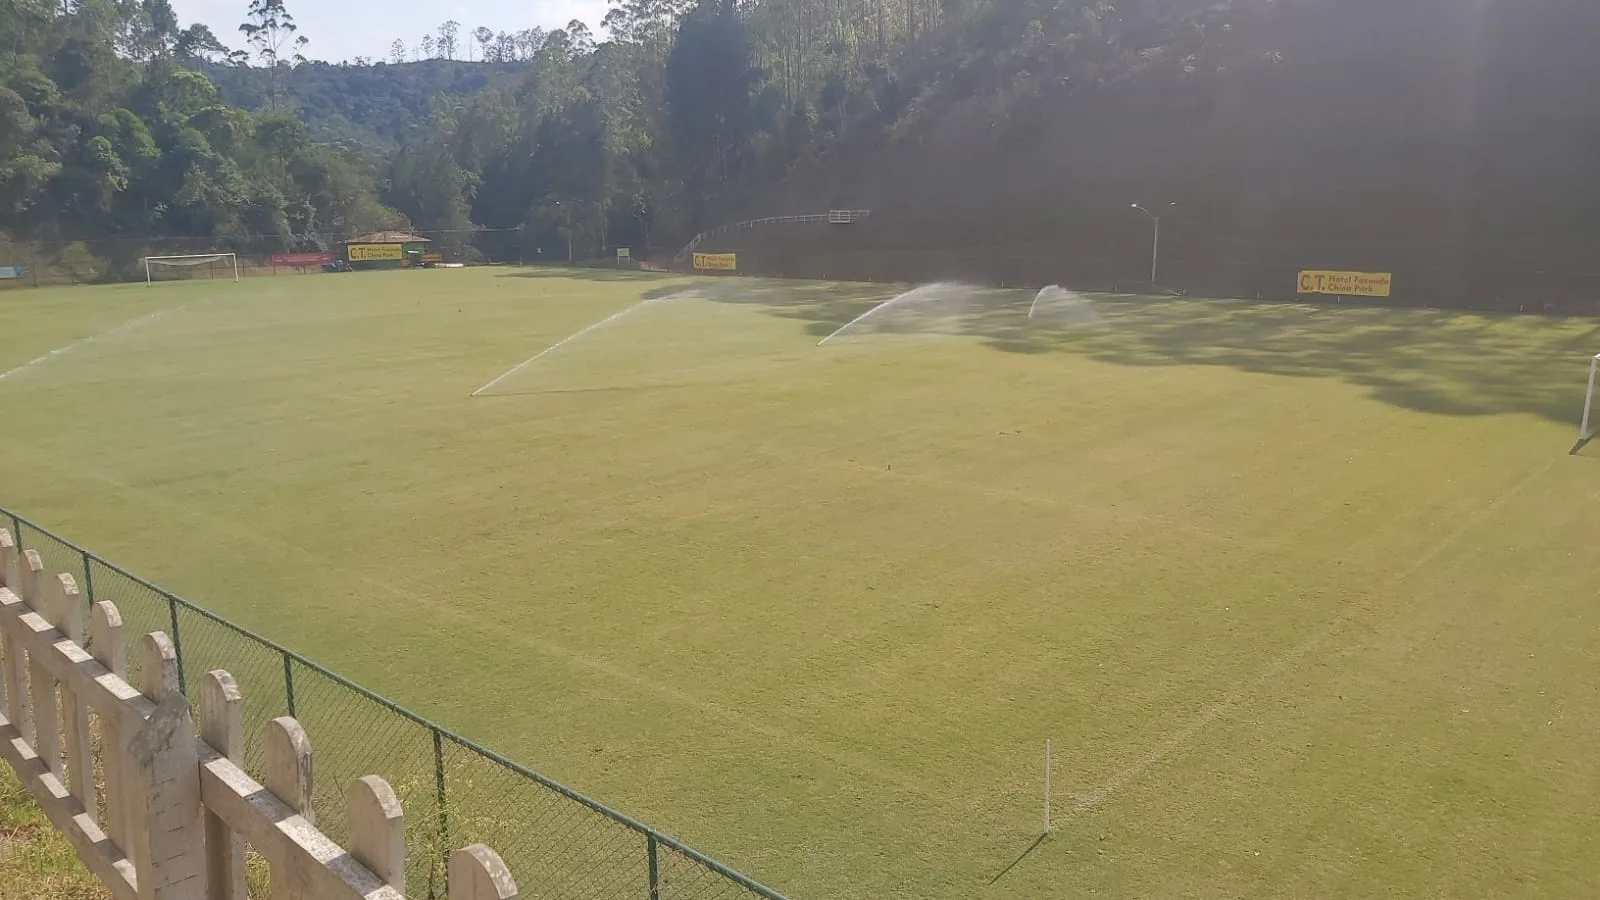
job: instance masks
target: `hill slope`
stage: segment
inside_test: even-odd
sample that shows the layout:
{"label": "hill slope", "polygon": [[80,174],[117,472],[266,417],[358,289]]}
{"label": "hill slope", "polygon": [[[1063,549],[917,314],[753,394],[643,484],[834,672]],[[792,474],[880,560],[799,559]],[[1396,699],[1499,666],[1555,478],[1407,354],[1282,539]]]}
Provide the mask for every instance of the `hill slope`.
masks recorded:
{"label": "hill slope", "polygon": [[1130,203],[1176,204],[1163,219],[1163,283],[1207,294],[1292,296],[1296,271],[1307,267],[1394,271],[1400,301],[1542,307],[1586,300],[1589,245],[1600,235],[1600,170],[1593,153],[1600,120],[1586,95],[1600,74],[1586,35],[1600,33],[1600,9],[1581,0],[1392,3],[1380,0],[1227,3],[1159,21],[1160,27],[1142,36],[1134,21],[1116,41],[1138,63],[1098,72],[1062,38],[1029,55],[1018,48],[947,47],[926,65],[955,74],[929,89],[897,122],[866,131],[794,173],[747,205],[752,215],[815,211],[819,200],[877,210],[869,227],[825,235],[785,232],[743,237],[751,265],[837,276],[919,278],[953,275],[1100,287],[1148,280],[1151,225]]}
{"label": "hill slope", "polygon": [[[286,92],[291,103],[316,137],[366,152],[370,156],[387,155],[410,130],[427,124],[434,99],[440,96],[463,97],[483,89],[494,77],[520,71],[524,66],[514,63],[461,61],[432,59],[396,64],[380,62],[366,66],[313,62],[287,72]],[[271,92],[266,70],[208,64],[203,70],[230,104],[257,110],[267,108]]]}

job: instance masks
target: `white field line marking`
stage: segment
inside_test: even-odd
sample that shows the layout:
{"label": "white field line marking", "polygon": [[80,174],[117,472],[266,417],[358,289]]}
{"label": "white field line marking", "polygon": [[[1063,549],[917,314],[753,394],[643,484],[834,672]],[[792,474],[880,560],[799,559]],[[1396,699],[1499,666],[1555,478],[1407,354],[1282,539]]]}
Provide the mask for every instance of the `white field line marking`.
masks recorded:
{"label": "white field line marking", "polygon": [[471,396],[476,397],[508,378],[516,374],[543,357],[557,350],[563,346],[587,334],[626,316],[655,301],[647,299],[590,325],[546,348],[473,392]]}
{"label": "white field line marking", "polygon": [[0,374],[0,381],[25,371],[76,348],[129,330],[159,318],[166,314],[184,308],[180,307],[175,309],[160,310],[115,326],[101,333],[84,338],[67,345],[52,350],[28,362]]}
{"label": "white field line marking", "polygon": [[1324,627],[1312,637],[1287,651],[1256,677],[1237,686],[1221,700],[1205,710],[1194,719],[1137,760],[1116,773],[1092,791],[1079,796],[1070,809],[1072,816],[1086,812],[1098,806],[1117,791],[1126,786],[1173,754],[1186,747],[1205,729],[1237,706],[1249,694],[1279,675],[1292,664],[1315,649],[1324,641],[1343,627],[1346,622],[1334,622]]}
{"label": "white field line marking", "polygon": [[[1351,617],[1340,617],[1317,630],[1311,637],[1286,651],[1255,677],[1239,684],[1220,700],[1203,711],[1191,721],[1132,763],[1114,774],[1094,790],[1080,796],[1069,810],[1072,815],[1090,811],[1169,757],[1189,746],[1205,729],[1239,705],[1249,695],[1274,679],[1290,666],[1313,651],[1352,622]],[[1393,584],[1398,586],[1462,537],[1479,526],[1491,515],[1556,465],[1552,462],[1531,473],[1478,511],[1468,516],[1463,524],[1420,555],[1416,561],[1394,577]]]}
{"label": "white field line marking", "polygon": [[[704,698],[601,657],[574,650],[556,642],[524,634],[510,634],[512,638],[540,654],[633,686],[675,704],[707,714],[711,722],[752,731],[793,746],[801,746],[851,772],[892,784],[901,791],[932,802],[947,803],[960,799],[936,795],[922,782],[868,756],[837,748],[826,742],[752,718],[727,705]],[[1092,810],[1172,755],[1187,747],[1209,726],[1243,702],[1245,698],[1351,623],[1342,617],[1320,628],[1312,637],[1285,652],[1257,676],[1241,684],[1149,752],[1076,800],[1068,811],[1073,816]],[[186,516],[219,527],[223,531],[273,549],[289,551],[309,561],[326,566],[330,561],[305,547],[236,525],[233,521],[126,483],[100,471],[69,469],[46,457],[35,457],[39,465],[99,481],[176,510]],[[1395,585],[1403,582],[1554,466],[1554,461],[1530,474],[1433,546],[1393,579]],[[405,590],[381,578],[350,570],[356,580],[408,602],[419,602],[449,614],[458,610],[435,597],[435,592]],[[962,813],[995,818],[979,808]]]}
{"label": "white field line marking", "polygon": [[[708,699],[622,665],[606,657],[586,653],[535,635],[504,632],[500,634],[547,658],[563,663],[571,668],[618,681],[667,702],[694,711],[724,732],[736,734],[754,732],[770,738],[775,745],[804,747],[817,756],[870,781],[888,783],[901,792],[935,804],[947,804],[954,800],[931,791],[923,779],[911,777],[867,754],[856,753],[801,732],[796,732],[752,717],[727,704]],[[287,551],[327,571],[334,571],[335,561],[302,546],[237,524],[232,520],[123,481],[101,471],[66,467],[46,455],[30,453],[38,466],[97,481],[201,523],[218,532],[225,533],[280,553]],[[447,617],[459,612],[440,591],[418,591],[413,587],[403,588],[379,577],[345,567],[344,571],[354,580],[410,604],[422,604]],[[26,445],[14,445],[11,450],[27,452]],[[967,809],[961,815],[970,816],[975,812]]]}

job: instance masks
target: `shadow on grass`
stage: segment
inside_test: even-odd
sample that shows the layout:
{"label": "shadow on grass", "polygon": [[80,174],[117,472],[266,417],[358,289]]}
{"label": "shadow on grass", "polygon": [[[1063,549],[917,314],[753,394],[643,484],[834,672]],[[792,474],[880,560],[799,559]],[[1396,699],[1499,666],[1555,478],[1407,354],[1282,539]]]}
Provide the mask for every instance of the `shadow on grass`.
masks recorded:
{"label": "shadow on grass", "polygon": [[[1523,413],[1562,423],[1574,421],[1583,399],[1584,371],[1600,344],[1600,323],[1587,319],[1440,310],[1260,303],[1226,300],[1087,295],[1104,321],[1096,325],[1052,325],[1027,319],[1033,292],[973,287],[969,308],[957,314],[937,316],[937,331],[974,338],[1001,352],[1039,356],[1069,354],[1126,366],[1221,366],[1243,371],[1300,378],[1334,378],[1366,388],[1372,397],[1404,409],[1453,416]],[[708,279],[688,288],[707,300],[759,305],[772,314],[802,321],[811,335],[825,337],[875,305],[908,289],[905,285],[849,284],[761,279]],[[909,320],[896,326],[874,325],[874,330],[915,330],[919,323]]]}
{"label": "shadow on grass", "polygon": [[588,280],[606,282],[642,282],[687,277],[677,273],[646,270],[575,266],[571,267],[552,265],[535,265],[526,267],[512,268],[500,273],[497,277],[512,278],[543,278],[573,280]]}
{"label": "shadow on grass", "polygon": [[[973,338],[1000,352],[1037,356],[1068,354],[1126,366],[1218,366],[1286,377],[1335,378],[1367,389],[1372,397],[1401,408],[1443,415],[1466,416],[1523,413],[1562,423],[1574,421],[1582,403],[1583,371],[1600,345],[1600,324],[1588,319],[1408,308],[1271,303],[1183,298],[1086,295],[1105,321],[1095,326],[1042,324],[1027,317],[1034,292],[972,286],[970,303],[957,313],[937,315],[936,331]],[[518,270],[502,277],[586,279],[613,282],[672,281],[640,294],[643,300],[675,296],[758,306],[772,315],[803,322],[807,334],[823,339],[876,305],[909,289],[905,284],[842,283],[745,277],[711,277],[640,271],[553,267]],[[916,331],[923,324],[910,316],[897,324],[874,320],[870,332]]]}
{"label": "shadow on grass", "polygon": [[1019,855],[1001,870],[988,882],[988,886],[993,886],[1034,852],[1047,838],[1048,834],[1042,832]]}

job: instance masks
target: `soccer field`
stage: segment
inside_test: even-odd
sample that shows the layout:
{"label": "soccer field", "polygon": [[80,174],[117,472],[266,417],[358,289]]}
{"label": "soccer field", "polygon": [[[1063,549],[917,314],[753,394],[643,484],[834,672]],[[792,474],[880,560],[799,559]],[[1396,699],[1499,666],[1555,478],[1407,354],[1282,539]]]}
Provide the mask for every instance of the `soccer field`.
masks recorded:
{"label": "soccer field", "polygon": [[[818,341],[905,287],[694,279],[615,273],[475,268],[0,293],[0,503],[519,761],[663,829],[798,900],[833,898],[1282,897],[1593,897],[1600,888],[1600,445],[1571,456],[1596,322],[1447,312],[1090,296],[1091,315],[1027,318],[1033,292],[965,291],[960,306],[908,304],[818,347]],[[1041,842],[1045,740],[1053,741],[1055,831]],[[536,353],[616,315],[501,379]]]}

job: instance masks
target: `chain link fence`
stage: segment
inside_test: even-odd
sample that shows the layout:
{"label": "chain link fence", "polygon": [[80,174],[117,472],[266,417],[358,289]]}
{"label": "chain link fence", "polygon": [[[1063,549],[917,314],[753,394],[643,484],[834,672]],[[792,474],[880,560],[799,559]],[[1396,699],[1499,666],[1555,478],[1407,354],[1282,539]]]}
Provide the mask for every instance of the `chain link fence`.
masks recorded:
{"label": "chain link fence", "polygon": [[[343,791],[356,778],[377,773],[391,784],[406,811],[408,896],[431,899],[444,896],[444,865],[451,851],[479,841],[495,848],[512,871],[524,897],[540,900],[750,900],[785,900],[781,895],[659,832],[423,718],[293,652],[143,580],[10,511],[0,508],[0,527],[10,527],[20,549],[37,551],[48,572],[72,574],[86,603],[110,600],[119,610],[130,642],[159,629],[170,636],[177,652],[181,689],[197,703],[191,688],[205,672],[223,668],[232,674],[244,698],[244,733],[260,734],[269,720],[287,715],[297,718],[311,736],[316,753],[313,801],[318,828],[343,845],[347,836]],[[264,742],[248,741],[244,766],[258,781],[263,778]],[[129,645],[129,679],[136,681],[141,654]]]}
{"label": "chain link fence", "polygon": [[[1002,234],[982,228],[961,242],[932,241],[926,223],[907,220],[905,212],[895,215],[879,215],[859,225],[795,225],[722,231],[700,245],[697,251],[737,253],[739,274],[834,281],[917,284],[944,281],[1023,289],[1057,285],[1079,292],[1180,294],[1192,297],[1440,308],[1563,315],[1600,313],[1593,285],[1600,276],[1589,249],[1580,239],[1558,241],[1546,235],[1521,232],[1481,235],[1446,246],[1391,232],[1274,235],[1209,227],[1205,219],[1164,218],[1158,246],[1147,219],[1138,213],[1107,220],[1105,228],[1085,228],[1065,222]],[[1302,270],[1347,270],[1393,274],[1392,298],[1344,298],[1299,293],[1298,275]]]}
{"label": "chain link fence", "polygon": [[[291,264],[274,265],[273,255],[327,253],[339,258],[344,243],[360,235],[340,232],[315,235],[183,236],[130,235],[79,240],[31,241],[8,241],[0,234],[0,290],[58,285],[134,282],[146,282],[145,257],[235,253],[241,277],[284,276],[321,272],[321,265]],[[510,264],[565,260],[564,250],[530,246],[520,229],[453,228],[424,228],[406,230],[428,240],[430,249],[447,262],[470,264]],[[153,276],[160,281],[180,280],[233,279],[233,263],[225,261],[182,267],[164,267]]]}

